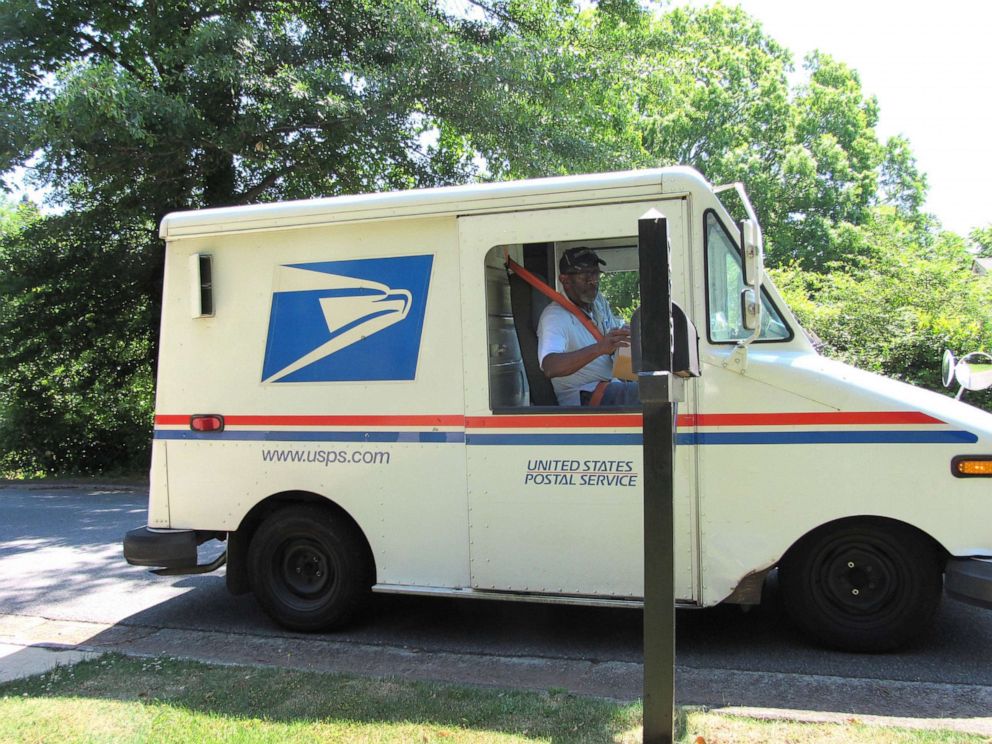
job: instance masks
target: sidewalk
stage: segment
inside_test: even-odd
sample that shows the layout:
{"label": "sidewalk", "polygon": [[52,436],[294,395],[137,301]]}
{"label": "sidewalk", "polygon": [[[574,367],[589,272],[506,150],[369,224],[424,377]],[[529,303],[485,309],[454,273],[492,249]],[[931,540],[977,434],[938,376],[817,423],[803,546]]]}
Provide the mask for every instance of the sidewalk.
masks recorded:
{"label": "sidewalk", "polygon": [[[354,675],[443,681],[458,684],[536,690],[563,688],[575,694],[629,700],[642,697],[643,666],[637,663],[426,652],[407,648],[336,641],[325,637],[272,637],[150,627],[47,620],[43,618],[0,614],[0,681],[43,672],[58,664],[68,664],[109,651],[138,656],[169,656],[223,664],[256,665]],[[941,728],[992,736],[992,687],[758,672],[676,666],[677,703],[756,717],[843,723],[851,721],[909,728]]]}
{"label": "sidewalk", "polygon": [[68,666],[87,659],[96,658],[100,653],[67,649],[58,649],[42,647],[26,647],[13,644],[0,643],[0,683],[47,672],[58,666]]}

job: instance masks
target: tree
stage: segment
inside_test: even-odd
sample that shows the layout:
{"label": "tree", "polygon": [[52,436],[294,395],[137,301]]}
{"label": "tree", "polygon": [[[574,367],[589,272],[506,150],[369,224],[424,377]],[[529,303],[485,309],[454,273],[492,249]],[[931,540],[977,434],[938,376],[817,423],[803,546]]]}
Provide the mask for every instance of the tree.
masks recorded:
{"label": "tree", "polygon": [[[766,260],[801,320],[825,341],[824,352],[866,368],[932,387],[939,386],[937,361],[942,349],[970,350],[992,346],[992,313],[987,282],[974,279],[968,269],[970,258],[957,236],[939,231],[939,225],[923,211],[927,185],[906,138],[894,137],[883,143],[877,135],[878,102],[864,93],[857,71],[819,51],[804,61],[805,77],[797,86],[789,83],[793,56],[765,33],[758,22],[739,9],[716,5],[699,9],[676,8],[635,25],[605,27],[597,36],[628,48],[643,76],[621,94],[638,117],[633,124],[638,150],[632,162],[694,165],[712,182],[744,181],[764,227]],[[978,244],[987,236],[977,231],[971,238]]]}
{"label": "tree", "polygon": [[992,225],[982,228],[974,228],[969,235],[969,239],[977,251],[976,255],[980,257],[992,257]]}
{"label": "tree", "polygon": [[[27,199],[15,204],[0,194],[0,241],[6,236],[15,234],[40,217],[40,212],[36,204]],[[0,253],[0,259],[4,254]]]}
{"label": "tree", "polygon": [[[592,78],[605,77],[610,68],[595,69],[564,30],[577,12],[571,3],[549,0],[473,3],[484,11],[481,21],[449,14],[435,0],[263,0],[137,0],[34,3],[26,0],[1,0],[0,11],[0,172],[27,163],[63,212],[7,236],[1,249],[8,259],[0,269],[0,336],[15,352],[0,356],[0,389],[4,397],[0,436],[9,447],[7,468],[90,471],[114,462],[133,465],[142,459],[137,442],[147,438],[151,420],[151,362],[155,359],[163,255],[154,230],[163,215],[172,210],[454,183],[478,175],[481,162],[489,177],[565,172],[569,168],[593,169],[613,162],[611,138],[589,136],[600,129],[598,107],[580,104]],[[618,18],[637,15],[632,3],[619,2],[609,11]]]}
{"label": "tree", "polygon": [[629,83],[626,104],[638,114],[635,124],[639,137],[639,163],[692,165],[713,181],[747,174],[749,187],[756,196],[766,192],[774,176],[775,164],[784,149],[789,125],[789,94],[787,74],[791,69],[791,54],[764,33],[759,24],[739,9],[718,5],[698,10],[677,8],[641,24],[625,27],[625,45],[637,59],[631,64],[640,74]]}
{"label": "tree", "polygon": [[[517,42],[524,30],[568,13],[569,4],[513,3],[514,16],[500,11],[494,24],[449,18],[432,2],[307,1],[254,3],[241,0],[166,3],[133,1],[36,4],[9,0],[0,6],[0,24],[14,30],[1,45],[4,102],[23,107],[23,126],[12,129],[19,146],[3,165],[6,169],[37,152],[39,177],[57,188],[56,199],[78,208],[93,203],[135,209],[154,218],[167,210],[440,184],[463,180],[475,170],[471,158],[475,153],[526,163],[538,160],[537,151],[565,152],[573,159],[585,146],[566,125],[536,131],[535,122],[520,115],[521,105],[538,104],[564,117],[567,107],[554,108],[549,86],[528,79],[558,73],[576,60],[563,54],[537,58],[548,48]],[[420,136],[436,128],[438,135],[432,142]],[[478,142],[470,149],[463,138],[475,134]]]}
{"label": "tree", "polygon": [[879,204],[893,206],[902,218],[916,221],[920,216],[927,196],[927,178],[919,170],[909,142],[904,137],[894,136],[887,141],[885,147],[885,157],[880,170],[880,185]]}
{"label": "tree", "polygon": [[147,227],[118,222],[110,212],[101,221],[71,212],[61,216],[34,220],[3,241],[0,251],[3,269],[0,273],[0,335],[5,341],[0,371],[0,472],[34,473],[134,471],[146,465],[149,448],[149,406],[152,385],[148,355],[151,299],[138,291],[149,271],[145,260],[153,234]]}
{"label": "tree", "polygon": [[[679,7],[626,26],[592,24],[595,46],[622,46],[632,57],[627,66],[639,72],[617,93],[637,118],[631,123],[636,149],[627,160],[637,165],[688,164],[716,183],[744,181],[765,229],[767,263],[774,266],[798,261],[804,268],[823,268],[833,260],[870,257],[871,246],[862,227],[870,222],[874,206],[896,204],[907,218],[918,219],[927,186],[903,137],[880,143],[875,131],[879,104],[863,92],[857,72],[822,52],[813,53],[805,61],[806,79],[792,87],[793,55],[765,33],[759,23],[740,9],[718,5],[696,9]],[[921,239],[927,224],[920,218]]]}

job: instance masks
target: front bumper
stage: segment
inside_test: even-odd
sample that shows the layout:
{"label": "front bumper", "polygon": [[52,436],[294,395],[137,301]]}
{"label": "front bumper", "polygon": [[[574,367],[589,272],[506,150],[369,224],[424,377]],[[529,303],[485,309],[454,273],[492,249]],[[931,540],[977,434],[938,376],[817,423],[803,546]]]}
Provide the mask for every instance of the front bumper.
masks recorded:
{"label": "front bumper", "polygon": [[205,532],[190,530],[154,530],[147,527],[142,527],[127,532],[124,539],[123,548],[124,557],[130,565],[154,567],[152,572],[161,575],[184,575],[206,573],[217,569],[226,563],[226,551],[208,564],[198,565],[198,546],[209,539],[223,537],[223,533]]}
{"label": "front bumper", "polygon": [[945,591],[950,598],[992,610],[992,560],[975,558],[949,558],[945,567],[944,582]]}

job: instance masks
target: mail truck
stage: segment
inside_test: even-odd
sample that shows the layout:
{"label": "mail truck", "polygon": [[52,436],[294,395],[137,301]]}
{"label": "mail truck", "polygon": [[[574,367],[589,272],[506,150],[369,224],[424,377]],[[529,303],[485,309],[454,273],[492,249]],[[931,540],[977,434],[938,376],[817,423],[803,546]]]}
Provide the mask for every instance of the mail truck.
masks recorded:
{"label": "mail truck", "polygon": [[[297,201],[170,214],[161,224],[166,260],[147,523],[125,537],[126,559],[170,575],[213,570],[226,562],[226,584],[235,594],[251,591],[274,620],[298,631],[333,629],[353,619],[372,592],[631,607],[642,604],[644,459],[640,409],[559,405],[536,363],[534,333],[543,301],[506,268],[511,260],[554,288],[559,257],[571,246],[593,247],[609,272],[638,272],[637,223],[651,209],[667,218],[673,298],[698,329],[701,376],[686,381],[677,419],[674,511],[675,588],[679,607],[759,603],[769,573],[777,570],[782,598],[799,627],[817,642],[851,650],[882,650],[903,645],[927,631],[945,592],[978,604],[992,604],[992,449],[992,415],[961,402],[821,357],[767,276],[749,300],[745,272],[759,265],[760,229],[743,189],[717,189],[689,168],[667,168]],[[205,542],[224,541],[222,557],[201,563]]]}

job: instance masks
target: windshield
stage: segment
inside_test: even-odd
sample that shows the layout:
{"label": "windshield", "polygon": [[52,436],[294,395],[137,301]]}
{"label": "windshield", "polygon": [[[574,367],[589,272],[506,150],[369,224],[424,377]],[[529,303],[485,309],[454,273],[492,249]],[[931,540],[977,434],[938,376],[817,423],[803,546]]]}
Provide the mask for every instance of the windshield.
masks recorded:
{"label": "windshield", "polygon": [[[708,325],[709,339],[713,342],[733,342],[750,338],[753,333],[744,327],[742,320],[741,293],[745,286],[742,270],[741,257],[736,245],[714,212],[707,212],[705,218]],[[791,339],[791,332],[763,289],[761,293],[762,315],[760,341],[777,341]]]}

